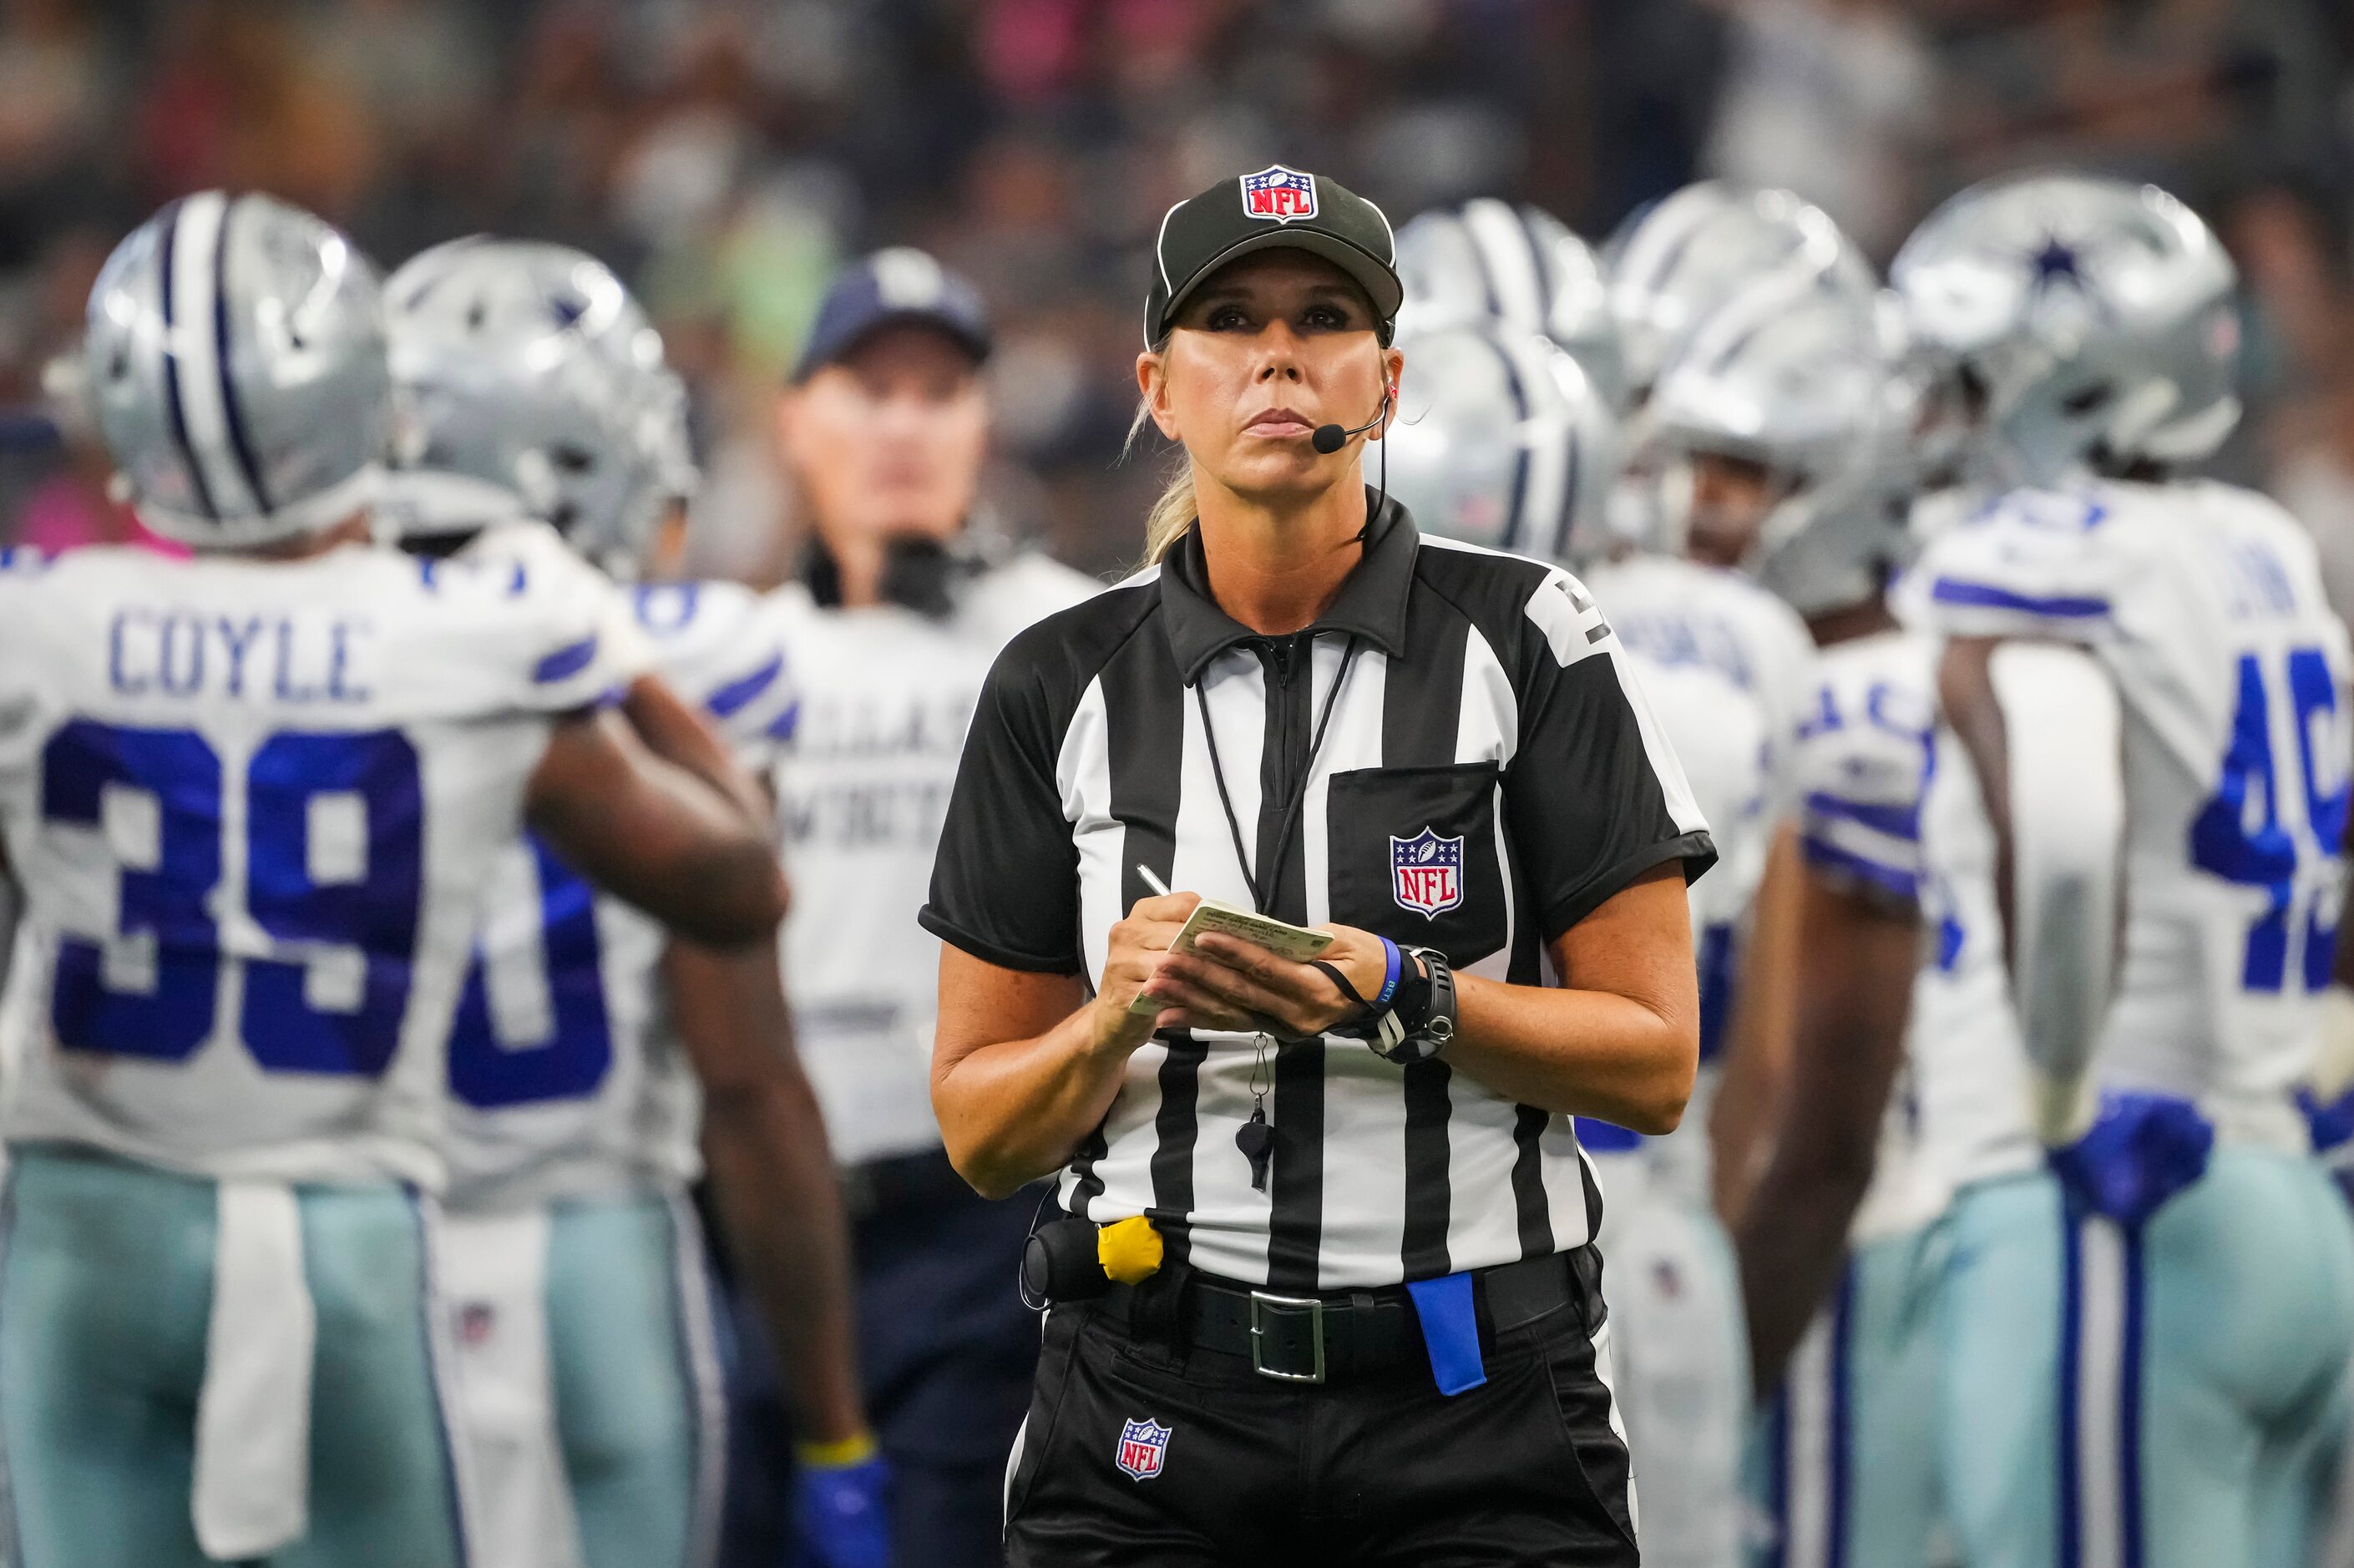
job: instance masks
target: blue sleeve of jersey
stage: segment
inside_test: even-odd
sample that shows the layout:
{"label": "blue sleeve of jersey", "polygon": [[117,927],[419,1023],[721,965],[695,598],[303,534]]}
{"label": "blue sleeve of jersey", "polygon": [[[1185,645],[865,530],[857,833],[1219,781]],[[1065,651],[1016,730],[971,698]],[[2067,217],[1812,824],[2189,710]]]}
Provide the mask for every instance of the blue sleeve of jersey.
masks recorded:
{"label": "blue sleeve of jersey", "polygon": [[735,584],[714,582],[642,586],[635,590],[636,622],[653,639],[654,661],[687,699],[696,704],[729,743],[744,766],[760,771],[774,762],[778,749],[791,738],[800,708],[793,658],[789,649],[786,622],[769,601]]}
{"label": "blue sleeve of jersey", "polygon": [[779,749],[790,741],[800,711],[799,691],[792,678],[790,662],[781,643],[770,641],[752,644],[742,662],[743,673],[724,677],[715,687],[698,694],[704,708],[748,767],[759,770],[773,762]]}
{"label": "blue sleeve of jersey", "polygon": [[522,680],[513,688],[515,707],[558,715],[617,702],[632,671],[633,653],[617,631],[611,585],[584,567],[577,574],[519,568],[512,562],[443,562],[430,581],[439,594],[466,598],[482,606],[485,615],[478,625],[516,639]]}
{"label": "blue sleeve of jersey", "polygon": [[1820,687],[1815,710],[1802,729],[1798,757],[1800,844],[1804,859],[1812,869],[1879,902],[1917,907],[1924,872],[1920,831],[1923,802],[1936,763],[1934,715],[1926,694],[1884,678],[1864,681],[1830,678]]}
{"label": "blue sleeve of jersey", "polygon": [[2021,492],[2002,498],[1935,541],[1910,575],[1903,598],[1909,620],[1941,637],[2031,636],[2078,642],[2096,641],[2109,634],[2115,605],[2116,553],[2107,535],[2109,510],[2096,496],[2073,492]]}

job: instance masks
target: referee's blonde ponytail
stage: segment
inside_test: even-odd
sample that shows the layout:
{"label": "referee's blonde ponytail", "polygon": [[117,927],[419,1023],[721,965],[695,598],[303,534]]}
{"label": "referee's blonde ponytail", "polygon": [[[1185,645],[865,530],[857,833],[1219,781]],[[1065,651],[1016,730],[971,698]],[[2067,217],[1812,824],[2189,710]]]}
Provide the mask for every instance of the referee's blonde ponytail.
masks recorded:
{"label": "referee's blonde ponytail", "polygon": [[[1181,446],[1175,455],[1176,464],[1170,482],[1148,513],[1145,526],[1144,566],[1157,565],[1194,524],[1197,513],[1194,478],[1190,457]],[[1123,459],[1130,453],[1151,416],[1149,396],[1140,398],[1122,450]],[[1167,333],[1152,348],[1153,353],[1165,353],[1170,340]]]}
{"label": "referee's blonde ponytail", "polygon": [[1191,529],[1197,514],[1194,481],[1190,460],[1181,455],[1181,465],[1148,514],[1145,527],[1145,564],[1159,564],[1172,547]]}

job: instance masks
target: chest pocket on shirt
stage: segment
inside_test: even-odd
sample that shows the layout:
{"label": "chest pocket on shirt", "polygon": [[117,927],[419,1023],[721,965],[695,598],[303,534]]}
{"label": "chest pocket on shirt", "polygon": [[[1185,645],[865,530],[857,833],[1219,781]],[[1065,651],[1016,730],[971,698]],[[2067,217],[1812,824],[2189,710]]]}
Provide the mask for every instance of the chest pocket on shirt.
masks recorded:
{"label": "chest pocket on shirt", "polygon": [[1506,893],[1498,846],[1496,793],[1501,774],[1494,762],[1458,765],[1363,769],[1337,774],[1331,779],[1328,810],[1331,918],[1407,943],[1438,948],[1458,969],[1503,948],[1508,935]]}

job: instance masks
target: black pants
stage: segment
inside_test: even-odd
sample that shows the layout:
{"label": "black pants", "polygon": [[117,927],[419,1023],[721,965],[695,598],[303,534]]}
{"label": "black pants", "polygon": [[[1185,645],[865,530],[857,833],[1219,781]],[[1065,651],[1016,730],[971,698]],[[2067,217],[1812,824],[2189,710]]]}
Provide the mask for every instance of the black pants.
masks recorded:
{"label": "black pants", "polygon": [[[1121,1316],[1103,1308],[1065,1307],[1052,1312],[1008,1499],[1007,1568],[1376,1568],[1635,1565],[1627,1449],[1610,1426],[1610,1392],[1596,1374],[1593,1342],[1575,1307],[1501,1335],[1486,1355],[1487,1384],[1452,1397],[1439,1395],[1426,1362],[1315,1386],[1270,1382],[1234,1356],[1171,1351],[1133,1338]],[[1154,1465],[1154,1431],[1124,1455],[1145,1479],[1120,1467],[1129,1422],[1168,1428]]]}
{"label": "black pants", "polygon": [[868,1415],[897,1476],[893,1509],[894,1560],[902,1568],[993,1568],[1001,1529],[1004,1465],[1034,1374],[1039,1342],[1038,1315],[1022,1304],[1017,1283],[1020,1255],[1040,1198],[1034,1190],[997,1202],[982,1199],[949,1171],[948,1181],[926,1202],[893,1205],[859,1218],[854,1226],[862,1370]]}
{"label": "black pants", "polygon": [[[902,1161],[902,1186],[860,1214],[854,1226],[862,1372],[868,1415],[896,1474],[891,1503],[896,1562],[902,1568],[993,1568],[999,1558],[1005,1460],[1031,1385],[1039,1341],[1037,1315],[1022,1305],[1015,1282],[1021,1251],[1039,1200],[1034,1191],[998,1203],[977,1196],[936,1153],[937,1174],[927,1178],[917,1159]],[[792,1446],[785,1400],[756,1311],[742,1290],[737,1293],[746,1371],[732,1389],[730,1480],[722,1563],[725,1568],[771,1568],[790,1561],[788,1504]]]}

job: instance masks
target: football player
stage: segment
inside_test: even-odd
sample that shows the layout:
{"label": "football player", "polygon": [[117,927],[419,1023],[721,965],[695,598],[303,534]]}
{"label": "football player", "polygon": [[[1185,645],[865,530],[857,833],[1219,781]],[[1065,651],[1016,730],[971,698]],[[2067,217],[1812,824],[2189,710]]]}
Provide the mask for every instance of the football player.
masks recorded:
{"label": "football player", "polygon": [[1933,657],[1926,640],[1899,632],[1882,593],[1905,556],[1910,433],[1916,408],[1882,302],[1767,279],[1718,310],[1660,380],[1651,405],[1663,440],[1683,452],[1755,463],[1760,471],[1759,577],[1806,620],[1819,646],[1818,688],[1797,743],[1798,874],[1792,1037],[1785,1079],[1761,1141],[1766,1165],[1744,1197],[1735,1233],[1755,1388],[1765,1403],[1757,1480],[1774,1560],[1791,1568],[1841,1563],[1920,1563],[1928,1560],[1937,1498],[1936,1356],[1926,1319],[1940,1192],[1916,1152],[1912,1104],[1890,1096],[1900,1076],[1920,938],[1922,797],[1935,773]]}
{"label": "football player", "polygon": [[[1611,1274],[1613,1379],[1641,1501],[1637,1530],[1646,1562],[1721,1568],[1738,1561],[1743,1535],[1739,1486],[1747,1406],[1747,1366],[1729,1248],[1708,1206],[1705,1117],[1654,1140],[1585,1118],[1577,1129],[1608,1198],[1599,1243]],[[1388,436],[1393,491],[1428,533],[1559,561],[1585,573],[1608,542],[1602,514],[1616,468],[1617,419],[1578,366],[1550,342],[1498,323],[1428,332],[1401,342],[1408,359],[1405,416]],[[1720,851],[1720,863],[1689,891],[1702,969],[1703,1078],[1712,1077],[1722,1049],[1729,948],[1746,918],[1766,857],[1769,735],[1790,721],[1717,662],[1661,656],[1628,643],[1652,713],[1671,743]]]}
{"label": "football player", "polygon": [[[461,1344],[466,1433],[489,1496],[482,1525],[494,1562],[597,1567],[704,1560],[716,1543],[724,1432],[704,1249],[686,1189],[708,1161],[719,1211],[792,1377],[798,1430],[822,1452],[796,1469],[803,1531],[827,1568],[883,1562],[882,1469],[865,1431],[852,1351],[845,1226],[816,1099],[792,1050],[775,954],[717,952],[672,939],[621,901],[599,897],[543,839],[526,833],[492,868],[493,900],[460,1005],[450,1052],[453,1167],[444,1275]],[[412,453],[396,482],[403,538],[412,551],[587,572],[572,551],[634,577],[668,506],[693,486],[683,395],[653,329],[612,272],[565,246],[474,238],[423,252],[387,281],[391,359]],[[776,614],[758,594],[735,583],[696,581],[615,588],[620,639],[640,649],[643,669],[624,707],[635,723],[697,740],[713,726],[750,792],[800,711]]]}
{"label": "football player", "polygon": [[1940,705],[1990,825],[1981,906],[1956,906],[1940,945],[1999,951],[2017,1005],[2031,1124],[2049,1163],[1965,1187],[1953,1208],[1954,1265],[1939,1303],[1947,1338],[1949,1508],[1969,1562],[2234,1565],[2299,1561],[2316,1450],[2341,1424],[2354,1320],[2354,1246],[2295,1098],[2310,1075],[2340,900],[2349,755],[2347,633],[2325,605],[2309,537],[2262,496],[2178,474],[2213,450],[2236,421],[2234,270],[2207,226],[2156,187],[2055,174],[2000,179],[1956,196],[1907,241],[1895,270],[1913,323],[1968,371],[2019,487],[1931,544],[1902,599],[1940,641]]}
{"label": "football player", "polygon": [[458,1564],[466,1560],[440,1396],[444,1321],[432,1290],[432,1197],[442,1183],[445,1054],[488,863],[526,821],[586,875],[706,944],[759,944],[781,916],[785,888],[757,818],[715,780],[654,756],[606,705],[617,675],[602,599],[561,575],[419,565],[369,543],[369,503],[389,430],[389,383],[376,274],[344,235],[268,197],[205,192],[172,204],[118,246],[92,291],[86,344],[93,402],[126,490],[149,526],[192,546],[193,562],[106,547],[0,572],[0,837],[30,902],[5,1020],[23,1071],[5,1123],[10,1158],[0,1279],[0,1430],[7,1454],[7,1558],[15,1564]]}
{"label": "football player", "polygon": [[1861,298],[1876,287],[1870,264],[1826,212],[1785,189],[1748,187],[1717,180],[1689,185],[1629,217],[1604,247],[1607,307],[1616,325],[1628,402],[1639,409],[1670,359],[1717,307],[1766,275],[1813,275],[1836,291]]}
{"label": "football player", "polygon": [[[862,259],[832,281],[779,407],[779,443],[811,525],[802,578],[775,595],[791,667],[826,674],[807,688],[778,774],[787,858],[802,895],[784,934],[798,1035],[845,1175],[854,1222],[862,1349],[870,1412],[896,1476],[895,1516],[902,1561],[951,1568],[999,1559],[1005,1459],[1028,1402],[1039,1334],[1035,1319],[1009,1288],[1036,1203],[1034,1196],[992,1202],[978,1197],[949,1165],[929,1101],[938,941],[917,927],[969,721],[987,672],[1005,642],[1034,620],[1083,599],[1099,585],[1039,555],[1012,548],[975,510],[989,437],[989,397],[981,373],[991,338],[975,291],[923,251],[896,248]],[[748,1519],[739,1536],[748,1562],[757,1531]]]}
{"label": "football player", "polygon": [[1609,524],[1618,559],[1604,599],[1631,645],[1647,644],[1659,662],[1711,662],[1761,695],[1776,718],[1768,736],[1769,819],[1783,825],[1767,840],[1757,916],[1750,922],[1755,961],[1726,973],[1720,994],[1739,1000],[1727,1024],[1723,1092],[1712,1096],[1711,1135],[1719,1150],[1710,1173],[1719,1212],[1734,1216],[1755,1164],[1758,1118],[1774,1098],[1791,1000],[1776,984],[1790,971],[1787,938],[1795,928],[1796,846],[1787,818],[1795,799],[1795,735],[1813,690],[1811,641],[1789,608],[1748,577],[1760,554],[1759,524],[1775,500],[1757,464],[1721,452],[1683,453],[1652,437],[1650,403],[1659,376],[1689,339],[1726,301],[1769,276],[1795,293],[1815,291],[1861,302],[1875,292],[1870,267],[1825,214],[1789,193],[1704,182],[1681,190],[1624,224],[1606,248],[1611,313],[1620,331],[1629,403],[1628,454],[1610,500]]}
{"label": "football player", "polygon": [[1611,410],[1623,409],[1626,395],[1617,324],[1609,307],[1606,281],[1594,249],[1558,219],[1538,208],[1484,197],[1422,213],[1396,234],[1396,268],[1407,292],[1397,321],[1398,335],[1421,337],[1454,327],[1499,325],[1511,334],[1545,336],[1572,357]]}

